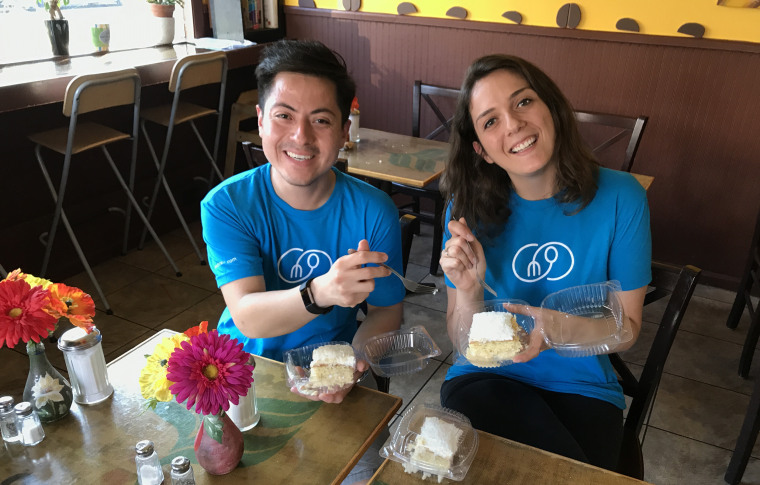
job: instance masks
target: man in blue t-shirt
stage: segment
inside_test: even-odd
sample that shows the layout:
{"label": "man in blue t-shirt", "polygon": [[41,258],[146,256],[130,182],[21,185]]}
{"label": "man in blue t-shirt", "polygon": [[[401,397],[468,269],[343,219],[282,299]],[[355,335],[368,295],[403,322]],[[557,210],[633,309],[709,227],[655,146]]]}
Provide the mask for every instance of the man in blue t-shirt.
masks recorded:
{"label": "man in blue t-shirt", "polygon": [[[233,176],[212,190],[201,203],[201,215],[209,262],[227,304],[217,329],[240,340],[249,352],[282,361],[283,351],[315,343],[346,340],[359,349],[369,337],[400,328],[405,291],[398,278],[386,278],[391,272],[375,264],[383,262],[401,271],[400,231],[397,208],[386,194],[368,184],[340,172],[332,166],[348,136],[350,107],[356,88],[342,60],[320,42],[280,41],[263,50],[256,72],[259,100],[257,107],[259,133],[268,164]],[[318,395],[322,401],[339,403],[350,390]],[[358,331],[356,320],[358,305],[367,300],[367,315]],[[357,370],[364,371],[368,365],[361,360]]]}

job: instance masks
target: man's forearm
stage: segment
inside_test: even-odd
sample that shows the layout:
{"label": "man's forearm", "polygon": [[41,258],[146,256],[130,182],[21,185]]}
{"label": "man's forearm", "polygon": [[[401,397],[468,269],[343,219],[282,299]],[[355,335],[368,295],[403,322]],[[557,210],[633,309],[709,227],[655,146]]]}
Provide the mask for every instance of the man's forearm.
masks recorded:
{"label": "man's forearm", "polygon": [[355,335],[352,343],[354,347],[361,350],[368,339],[372,337],[383,333],[392,331],[400,328],[403,315],[403,307],[402,303],[396,303],[398,304],[386,307],[375,307],[370,305],[368,308],[368,313],[365,319],[359,327]]}

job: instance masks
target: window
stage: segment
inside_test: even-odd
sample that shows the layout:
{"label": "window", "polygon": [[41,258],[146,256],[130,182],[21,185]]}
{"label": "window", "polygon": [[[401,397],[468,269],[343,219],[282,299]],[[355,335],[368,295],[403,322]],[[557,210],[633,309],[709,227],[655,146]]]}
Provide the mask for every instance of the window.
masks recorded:
{"label": "window", "polygon": [[[160,43],[159,39],[165,35],[170,23],[174,26],[174,40],[178,41],[186,37],[192,37],[191,21],[185,21],[185,17],[189,18],[190,4],[189,0],[184,9],[178,6],[175,10],[173,19],[159,19],[150,14],[146,0],[70,0],[69,5],[60,5],[62,13],[69,25],[69,56],[92,54],[95,50],[91,37],[91,27],[97,24],[110,24],[110,50],[117,50],[151,46]],[[49,19],[49,13],[34,0],[0,0],[0,65],[35,60],[50,59],[53,55],[44,20]],[[185,25],[191,26],[187,30]]]}

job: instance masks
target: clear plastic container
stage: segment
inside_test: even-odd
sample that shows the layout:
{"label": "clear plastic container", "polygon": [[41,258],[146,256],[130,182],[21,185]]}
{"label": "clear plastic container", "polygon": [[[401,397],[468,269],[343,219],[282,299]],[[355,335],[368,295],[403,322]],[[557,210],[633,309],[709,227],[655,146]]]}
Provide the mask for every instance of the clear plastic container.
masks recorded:
{"label": "clear plastic container", "polygon": [[387,377],[418,372],[428,365],[430,358],[440,355],[441,351],[423,326],[415,326],[410,328],[389,332],[373,337],[365,343],[363,351],[365,358],[375,373],[380,376]]}
{"label": "clear plastic container", "polygon": [[288,377],[287,380],[289,387],[295,387],[299,393],[307,395],[316,395],[322,393],[334,393],[351,386],[357,382],[361,374],[356,371],[356,365],[354,362],[354,371],[352,380],[342,385],[327,386],[321,385],[316,385],[311,377],[312,372],[311,367],[313,358],[312,357],[314,350],[320,347],[328,345],[346,345],[350,347],[353,352],[355,360],[359,358],[356,351],[349,343],[341,341],[332,341],[323,343],[313,344],[290,350],[284,352],[283,359]]}
{"label": "clear plastic container", "polygon": [[[478,304],[464,307],[459,311],[459,322],[454,341],[457,352],[473,365],[486,368],[502,366],[511,364],[513,357],[527,348],[530,334],[533,330],[535,325],[532,308],[525,302],[517,299],[500,299],[496,300],[486,300]],[[493,355],[484,356],[483,352],[477,351],[477,344],[470,350],[471,342],[480,340],[474,336],[471,340],[471,331],[474,314],[485,312],[496,312],[514,315],[517,326],[517,330],[510,340],[497,341],[491,344],[497,346]],[[510,305],[519,305],[521,310],[528,314],[517,313],[514,308],[510,309]]]}
{"label": "clear plastic container", "polygon": [[[407,473],[421,472],[424,479],[431,475],[437,476],[439,482],[444,478],[459,481],[464,479],[475,456],[478,446],[478,436],[467,417],[453,410],[428,404],[412,405],[404,414],[395,429],[380,451],[380,455],[402,464]],[[441,434],[431,434],[422,431],[427,419],[429,428],[436,428]]]}
{"label": "clear plastic container", "polygon": [[621,290],[617,280],[602,283],[585,285],[568,288],[548,295],[541,304],[541,316],[539,325],[547,344],[560,355],[568,357],[581,357],[612,352],[620,344],[629,341],[632,337],[632,331],[624,326],[624,313],[618,294]]}

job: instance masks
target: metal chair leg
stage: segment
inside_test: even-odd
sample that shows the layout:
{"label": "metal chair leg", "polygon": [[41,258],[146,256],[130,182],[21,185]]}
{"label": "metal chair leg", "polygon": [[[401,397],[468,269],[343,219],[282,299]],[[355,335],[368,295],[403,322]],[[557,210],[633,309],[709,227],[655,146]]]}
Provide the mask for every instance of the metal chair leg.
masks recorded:
{"label": "metal chair leg", "polygon": [[132,194],[105,146],[102,146],[101,148],[111,168],[115,174],[122,188],[125,192],[136,212],[143,222],[147,231],[149,231],[152,237],[159,247],[171,265],[175,272],[176,276],[182,276],[182,274],[158,236],[153,229],[148,219],[139,206],[137,201]]}

